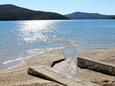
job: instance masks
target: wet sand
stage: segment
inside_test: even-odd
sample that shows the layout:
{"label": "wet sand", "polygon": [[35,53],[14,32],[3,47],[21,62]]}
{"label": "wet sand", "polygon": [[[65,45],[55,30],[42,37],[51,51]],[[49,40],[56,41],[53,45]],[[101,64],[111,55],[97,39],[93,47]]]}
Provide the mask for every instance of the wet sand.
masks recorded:
{"label": "wet sand", "polygon": [[[45,80],[28,75],[27,72],[28,67],[34,66],[38,66],[42,65],[51,66],[52,62],[57,59],[59,58],[63,58],[63,55],[61,51],[57,49],[54,50],[46,51],[46,52],[42,54],[36,55],[28,59],[26,59],[24,63],[19,67],[13,68],[14,69],[1,70],[0,73],[0,86],[13,86],[11,85],[16,86],[16,85],[19,86],[36,86],[34,85],[41,86],[62,86],[58,84],[50,81]],[[83,69],[79,68],[79,73],[80,77],[84,78],[84,80],[87,80],[100,85],[101,86],[115,86],[115,77],[113,76],[106,75],[98,72],[90,71],[92,70]],[[85,51],[85,50],[81,52],[80,56],[92,58],[103,61],[108,62],[115,64],[115,49],[102,49],[104,50],[87,51],[89,50]]]}

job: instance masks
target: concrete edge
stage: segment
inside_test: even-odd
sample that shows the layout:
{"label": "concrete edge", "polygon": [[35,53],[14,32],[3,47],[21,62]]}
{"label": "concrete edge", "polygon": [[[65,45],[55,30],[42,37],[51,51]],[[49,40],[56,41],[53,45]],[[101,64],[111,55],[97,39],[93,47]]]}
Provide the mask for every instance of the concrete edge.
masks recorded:
{"label": "concrete edge", "polygon": [[86,57],[78,57],[77,62],[78,67],[79,67],[92,70],[103,73],[109,75],[115,76],[115,65],[113,64],[100,61]]}

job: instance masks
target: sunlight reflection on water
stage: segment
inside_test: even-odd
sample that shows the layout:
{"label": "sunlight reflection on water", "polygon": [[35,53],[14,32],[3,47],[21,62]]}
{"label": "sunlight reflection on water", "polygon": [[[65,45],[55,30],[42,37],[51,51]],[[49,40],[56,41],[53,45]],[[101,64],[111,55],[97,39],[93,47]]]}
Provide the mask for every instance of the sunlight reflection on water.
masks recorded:
{"label": "sunlight reflection on water", "polygon": [[51,26],[53,22],[51,21],[27,21],[23,22],[23,25],[21,26],[20,33],[22,35],[20,35],[23,41],[24,39],[26,42],[30,42],[43,41],[47,41],[49,38],[47,34],[43,34],[45,33],[53,31],[51,30],[52,29],[48,27],[52,27]]}

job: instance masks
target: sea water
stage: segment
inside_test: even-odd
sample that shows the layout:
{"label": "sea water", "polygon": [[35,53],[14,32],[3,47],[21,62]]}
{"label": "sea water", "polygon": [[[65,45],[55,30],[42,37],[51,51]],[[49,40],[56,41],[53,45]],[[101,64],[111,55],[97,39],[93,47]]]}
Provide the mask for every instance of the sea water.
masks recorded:
{"label": "sea water", "polygon": [[23,59],[23,57],[31,55],[42,52],[46,49],[53,48],[65,47],[69,45],[70,47],[73,40],[78,46],[79,44],[80,49],[98,49],[111,48],[115,48],[115,20],[33,20],[31,21],[0,21],[0,69],[7,68],[13,66],[20,63]]}

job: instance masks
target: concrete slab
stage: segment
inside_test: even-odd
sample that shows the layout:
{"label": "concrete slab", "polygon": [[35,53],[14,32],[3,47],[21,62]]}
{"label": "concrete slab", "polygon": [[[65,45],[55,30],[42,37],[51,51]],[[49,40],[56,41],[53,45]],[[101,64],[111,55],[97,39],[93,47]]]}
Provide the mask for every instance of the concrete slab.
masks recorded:
{"label": "concrete slab", "polygon": [[37,66],[39,67],[34,67],[28,68],[28,74],[32,75],[36,77],[42,78],[48,80],[56,82],[65,86],[96,86],[94,85],[93,84],[88,82],[86,83],[87,82],[84,83],[80,81],[77,81],[73,80],[61,75],[62,74],[55,73],[57,72],[52,71],[52,68],[44,66]]}
{"label": "concrete slab", "polygon": [[92,70],[103,73],[109,75],[115,76],[115,65],[110,63],[104,62],[94,59],[93,59],[86,57],[79,57],[77,61],[79,61],[77,63],[79,67],[88,69]]}

